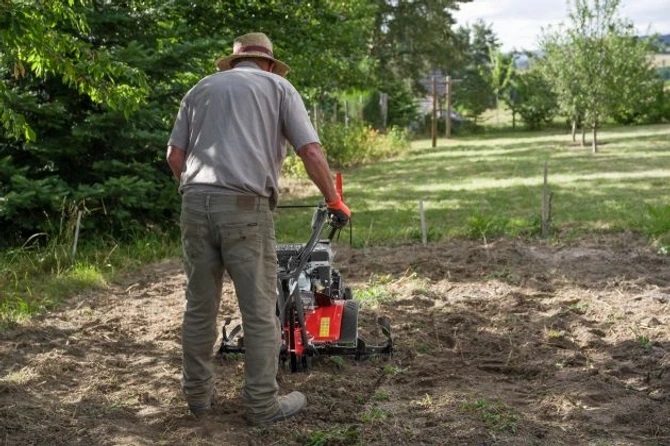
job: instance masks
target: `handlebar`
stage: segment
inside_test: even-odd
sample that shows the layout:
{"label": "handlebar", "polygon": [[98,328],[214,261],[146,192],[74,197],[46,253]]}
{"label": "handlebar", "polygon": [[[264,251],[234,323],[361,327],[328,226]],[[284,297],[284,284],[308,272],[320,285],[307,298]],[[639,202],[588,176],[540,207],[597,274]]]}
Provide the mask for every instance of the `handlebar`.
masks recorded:
{"label": "handlebar", "polygon": [[[281,279],[290,278],[296,279],[302,271],[309,257],[316,245],[321,240],[320,236],[327,222],[328,214],[325,203],[319,203],[313,215],[311,226],[312,231],[308,240],[300,249],[295,257],[290,260],[288,265],[287,272],[279,275]],[[337,231],[337,228],[331,228],[327,239],[331,242]],[[285,206],[289,208],[294,206]]]}

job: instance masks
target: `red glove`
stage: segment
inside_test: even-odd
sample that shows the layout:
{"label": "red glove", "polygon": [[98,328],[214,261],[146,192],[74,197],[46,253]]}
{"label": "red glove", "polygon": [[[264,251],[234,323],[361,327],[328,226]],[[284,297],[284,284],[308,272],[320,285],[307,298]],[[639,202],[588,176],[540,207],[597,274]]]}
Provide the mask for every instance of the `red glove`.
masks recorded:
{"label": "red glove", "polygon": [[329,222],[330,226],[336,229],[340,229],[344,227],[348,222],[351,216],[351,211],[339,196],[335,201],[326,201],[327,209],[329,217]]}

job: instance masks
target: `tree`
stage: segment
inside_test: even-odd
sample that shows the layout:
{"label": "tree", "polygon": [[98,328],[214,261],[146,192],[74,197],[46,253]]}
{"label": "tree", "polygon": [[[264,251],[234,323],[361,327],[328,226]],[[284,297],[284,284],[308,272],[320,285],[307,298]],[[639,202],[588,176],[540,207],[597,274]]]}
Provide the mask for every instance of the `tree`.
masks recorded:
{"label": "tree", "polygon": [[0,66],[4,75],[0,78],[0,106],[4,110],[0,116],[0,122],[10,137],[31,141],[35,139],[35,131],[26,120],[19,104],[27,99],[12,88],[12,80],[40,78],[58,76],[64,84],[97,103],[127,114],[138,108],[147,93],[146,77],[138,70],[116,60],[109,51],[97,49],[83,38],[90,28],[80,8],[76,8],[73,0],[56,0],[48,2],[28,2],[16,0],[5,0],[0,5]]}
{"label": "tree", "polygon": [[632,22],[619,16],[620,0],[574,0],[574,6],[569,14],[570,26],[545,34],[542,40],[545,72],[555,87],[561,109],[573,120],[573,126],[581,119],[592,129],[592,153],[598,153],[597,131],[606,118],[628,101],[639,103],[639,98],[636,92],[641,81],[647,81],[651,71],[647,57],[648,41],[636,38]]}
{"label": "tree", "polygon": [[504,55],[498,48],[491,46],[489,49],[489,60],[488,71],[484,67],[482,74],[489,81],[495,100],[495,109],[498,110],[499,102],[510,87],[515,71],[514,58],[510,55]]}
{"label": "tree", "polygon": [[612,102],[611,116],[618,123],[627,125],[639,122],[645,119],[650,109],[654,107],[658,91],[663,88],[663,81],[652,66],[648,55],[652,53],[653,49],[649,40],[641,40],[631,35],[613,36],[609,43],[609,50],[625,56],[616,58],[613,65],[612,76],[608,77],[609,88],[613,91],[617,91],[616,96]]}
{"label": "tree", "polygon": [[445,72],[450,72],[461,64],[459,60],[463,50],[462,44],[452,29],[455,22],[451,12],[457,8],[458,3],[464,3],[471,0],[372,0],[376,7],[375,14],[374,32],[371,44],[370,56],[378,65],[378,78],[391,77],[397,80],[413,79],[417,92],[422,89],[419,82],[428,72],[439,69]]}
{"label": "tree", "polygon": [[474,69],[470,69],[463,72],[461,80],[454,92],[453,96],[454,104],[459,113],[471,120],[475,126],[480,116],[493,105],[493,92],[491,88],[491,84],[483,77],[480,70]]}
{"label": "tree", "polygon": [[515,75],[511,83],[513,94],[506,96],[514,98],[514,108],[526,125],[531,129],[538,129],[550,123],[555,115],[557,108],[556,96],[552,90],[551,86],[537,69],[531,69],[531,70]]}
{"label": "tree", "polygon": [[4,125],[12,131],[0,133],[0,243],[20,243],[35,232],[54,233],[53,227],[76,210],[84,211],[83,228],[87,237],[110,237],[119,239],[150,228],[173,228],[179,211],[176,186],[164,160],[166,142],[181,97],[199,78],[214,72],[214,59],[231,51],[232,38],[250,30],[267,30],[275,44],[275,53],[293,67],[289,77],[300,89],[318,98],[319,93],[361,84],[366,78],[366,59],[372,13],[367,0],[320,0],[317,5],[299,0],[232,0],[220,3],[207,0],[109,0],[29,2],[16,0],[0,0],[1,26],[0,55],[0,97]]}
{"label": "tree", "polygon": [[[459,41],[464,50],[462,57],[462,66],[455,70],[453,75],[460,80],[454,92],[453,97],[455,108],[476,124],[480,114],[496,104],[496,93],[501,93],[504,84],[508,83],[508,66],[504,67],[504,58],[501,54],[499,59],[494,55],[499,54],[499,43],[497,38],[489,25],[480,20],[471,26],[462,27],[457,31]],[[501,63],[496,67],[492,69],[492,58]],[[494,91],[496,87],[500,88],[499,92]]]}

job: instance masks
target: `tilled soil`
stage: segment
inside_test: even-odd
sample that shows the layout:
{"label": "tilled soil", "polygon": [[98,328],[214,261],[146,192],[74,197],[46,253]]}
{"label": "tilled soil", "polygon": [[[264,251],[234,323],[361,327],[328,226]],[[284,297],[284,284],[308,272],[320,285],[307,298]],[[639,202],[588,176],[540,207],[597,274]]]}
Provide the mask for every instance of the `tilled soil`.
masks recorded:
{"label": "tilled soil", "polygon": [[[0,443],[6,445],[578,445],[670,445],[670,258],[655,253],[643,241],[626,234],[585,239],[567,244],[505,240],[484,244],[480,241],[450,241],[434,245],[374,248],[355,250],[339,245],[334,263],[362,303],[361,331],[374,341],[374,322],[380,314],[391,318],[396,352],[391,359],[375,358],[360,362],[341,357],[315,359],[310,373],[279,372],[281,391],[302,390],[310,403],[304,414],[264,429],[246,427],[240,398],[243,358],[216,359],[217,391],[213,420],[203,424],[190,416],[180,393],[180,339],[184,278],[179,260],[152,265],[98,291],[72,297],[62,309],[0,333]],[[238,317],[234,292],[226,285],[219,316]]]}

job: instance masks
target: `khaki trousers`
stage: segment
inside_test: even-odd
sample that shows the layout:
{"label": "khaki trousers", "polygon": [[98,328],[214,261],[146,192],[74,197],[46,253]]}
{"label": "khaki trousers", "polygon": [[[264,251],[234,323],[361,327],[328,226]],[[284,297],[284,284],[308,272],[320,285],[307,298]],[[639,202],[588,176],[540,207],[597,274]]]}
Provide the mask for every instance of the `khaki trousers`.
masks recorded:
{"label": "khaki trousers", "polygon": [[280,326],[276,311],[277,293],[277,263],[274,225],[268,199],[254,196],[198,193],[187,193],[182,197],[181,232],[186,278],[186,306],[183,319],[182,341],[183,347],[183,370],[182,389],[191,410],[209,407],[214,387],[212,359],[214,345],[218,337],[217,317],[222,289],[224,271],[228,272],[234,284],[243,323],[245,354],[245,378],[243,397],[249,414],[261,416],[272,414],[278,410],[278,385],[276,380],[280,342]]}

